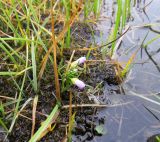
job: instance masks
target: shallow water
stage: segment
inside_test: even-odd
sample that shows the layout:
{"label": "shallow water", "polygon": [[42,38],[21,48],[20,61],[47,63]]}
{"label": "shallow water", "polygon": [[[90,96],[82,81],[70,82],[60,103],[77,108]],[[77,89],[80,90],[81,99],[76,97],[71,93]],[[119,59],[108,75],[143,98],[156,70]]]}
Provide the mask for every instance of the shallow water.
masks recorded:
{"label": "shallow water", "polygon": [[[153,102],[148,101],[142,97],[147,97],[160,102],[155,96],[160,94],[160,40],[157,40],[147,46],[146,50],[142,49],[137,54],[133,66],[131,70],[128,74],[126,80],[119,87],[115,86],[110,86],[106,84],[104,91],[105,91],[105,95],[111,104],[117,104],[121,103],[123,105],[115,107],[100,110],[99,115],[105,117],[105,122],[104,127],[108,133],[100,137],[95,137],[93,141],[104,142],[146,142],[149,137],[155,134],[160,133],[160,106]],[[155,26],[151,26],[155,29],[160,31],[160,19],[159,15],[160,11],[160,0],[152,0],[154,1],[147,0],[139,1],[137,0],[132,8],[131,17],[128,23],[132,28],[124,37],[122,42],[118,50],[116,55],[116,59],[120,62],[127,62],[128,60],[142,44],[143,40],[148,32],[148,35],[144,43],[157,36],[158,34],[152,31],[148,28],[143,27],[142,25],[152,23],[157,25]],[[99,44],[105,43],[111,27],[113,19],[114,11],[116,9],[116,5],[113,1],[105,0],[103,7],[101,18],[101,21],[99,22],[98,29],[103,32],[101,38],[96,38]],[[125,102],[131,102],[127,105],[124,105]],[[136,26],[141,26],[138,28],[134,27]],[[123,91],[119,91],[121,87]],[[145,11],[143,8],[146,6]]]}

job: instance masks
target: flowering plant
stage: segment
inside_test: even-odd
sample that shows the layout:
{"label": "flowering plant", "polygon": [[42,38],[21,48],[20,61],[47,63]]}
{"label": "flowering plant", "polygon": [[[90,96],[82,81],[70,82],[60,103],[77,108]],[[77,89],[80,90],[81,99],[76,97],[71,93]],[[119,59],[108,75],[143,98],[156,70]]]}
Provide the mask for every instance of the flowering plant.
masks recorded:
{"label": "flowering plant", "polygon": [[75,61],[71,63],[68,69],[63,75],[62,78],[62,92],[63,92],[69,89],[69,87],[73,84],[77,86],[80,90],[83,90],[85,87],[85,83],[77,78],[80,76],[82,70],[83,69],[78,66],[79,65],[84,64],[86,60],[86,57],[81,57]]}
{"label": "flowering plant", "polygon": [[75,85],[81,90],[85,88],[85,83],[77,78],[72,78],[71,80],[74,85]]}
{"label": "flowering plant", "polygon": [[86,61],[86,57],[81,57],[75,61],[71,63],[70,67],[73,68],[77,67],[78,65],[82,64]]}

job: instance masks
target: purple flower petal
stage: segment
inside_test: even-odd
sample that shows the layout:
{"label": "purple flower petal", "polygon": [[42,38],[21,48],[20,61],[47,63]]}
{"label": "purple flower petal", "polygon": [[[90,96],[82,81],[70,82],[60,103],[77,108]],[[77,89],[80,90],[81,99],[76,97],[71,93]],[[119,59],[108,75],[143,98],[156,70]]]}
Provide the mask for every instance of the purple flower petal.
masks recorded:
{"label": "purple flower petal", "polygon": [[73,68],[77,66],[78,65],[82,64],[86,61],[86,57],[81,57],[75,61],[71,63],[71,67]]}
{"label": "purple flower petal", "polygon": [[82,64],[86,61],[86,57],[81,57],[77,60],[78,62],[78,64]]}
{"label": "purple flower petal", "polygon": [[73,84],[77,86],[80,90],[83,90],[85,87],[85,83],[77,78],[72,78],[71,80]]}

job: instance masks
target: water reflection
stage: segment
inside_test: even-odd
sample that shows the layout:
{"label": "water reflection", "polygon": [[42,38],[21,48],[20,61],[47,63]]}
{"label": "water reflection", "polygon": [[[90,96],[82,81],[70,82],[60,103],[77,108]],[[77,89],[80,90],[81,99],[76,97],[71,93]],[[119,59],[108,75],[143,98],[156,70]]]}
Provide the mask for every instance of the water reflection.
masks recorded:
{"label": "water reflection", "polygon": [[[159,101],[156,96],[160,93],[160,47],[160,38],[152,43],[148,44],[146,48],[142,48],[137,54],[133,67],[124,82],[121,86],[110,86],[106,84],[104,91],[109,104],[117,104],[121,103],[122,105],[117,107],[100,110],[99,115],[105,117],[105,127],[107,131],[107,134],[101,137],[95,137],[93,141],[112,142],[146,142],[148,137],[150,137],[155,134],[160,133],[160,106],[146,100],[141,97],[134,96],[131,92],[153,99],[153,101]],[[125,37],[122,43],[120,48],[117,53],[119,62],[127,62],[131,55],[140,47],[148,41],[154,38],[159,35],[160,27],[160,20],[159,16],[160,10],[160,0],[134,0],[134,6],[132,9],[132,14],[129,23],[132,27],[139,25],[139,28],[133,28]],[[97,41],[100,45],[102,41],[106,41],[108,34],[110,31],[112,24],[111,25],[108,19],[107,23],[105,20],[99,24],[100,30],[104,33],[100,40],[97,36]],[[105,16],[112,20],[115,8],[115,4],[113,1],[105,0],[105,5],[102,11]],[[141,25],[152,23],[151,26],[145,27]],[[127,105],[123,105],[123,103],[129,101],[133,102]],[[149,33],[144,42],[143,41],[147,33]],[[108,5],[112,6],[107,9]],[[124,91],[120,90],[121,87]]]}

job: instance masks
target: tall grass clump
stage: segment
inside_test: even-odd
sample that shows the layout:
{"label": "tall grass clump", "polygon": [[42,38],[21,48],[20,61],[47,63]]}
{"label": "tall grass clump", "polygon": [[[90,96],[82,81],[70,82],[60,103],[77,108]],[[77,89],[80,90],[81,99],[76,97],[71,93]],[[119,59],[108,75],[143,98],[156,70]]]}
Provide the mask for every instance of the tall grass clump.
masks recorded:
{"label": "tall grass clump", "polygon": [[[12,81],[12,85],[13,85],[16,91],[11,94],[9,95],[14,95],[15,101],[10,104],[9,107],[13,106],[12,111],[6,115],[5,113],[5,117],[10,119],[5,119],[5,123],[2,118],[0,122],[3,126],[6,131],[7,129],[7,133],[11,133],[13,129],[17,119],[19,118],[21,112],[24,108],[32,99],[24,100],[26,96],[26,86],[32,92],[37,94],[39,89],[37,73],[40,65],[41,60],[41,56],[46,52],[49,45],[48,40],[45,36],[50,36],[51,32],[45,28],[46,23],[49,22],[48,18],[42,21],[41,16],[46,9],[43,8],[48,6],[47,5],[46,1],[41,2],[39,1],[31,1],[33,0],[23,1],[19,0],[5,1],[0,0],[0,13],[1,11],[0,20],[0,31],[1,35],[0,40],[1,41],[0,46],[1,53],[0,55],[1,63],[2,67],[0,73],[1,78]],[[39,52],[40,48],[44,51],[42,55]],[[53,59],[50,55],[50,61],[53,62]],[[6,126],[4,123],[11,124]],[[9,88],[13,86],[8,85],[8,89]],[[29,92],[27,95],[31,95]],[[37,6],[38,3],[38,8]]]}
{"label": "tall grass clump", "polygon": [[[32,117],[31,115],[32,126],[30,142],[39,141],[47,132],[48,134],[47,128],[54,124],[59,114],[61,106],[61,94],[63,89],[61,85],[63,79],[59,72],[59,61],[65,66],[64,58],[61,54],[64,46],[68,48],[70,47],[71,39],[71,27],[75,21],[78,21],[80,16],[83,12],[86,18],[91,13],[98,15],[100,11],[101,0],[95,0],[93,1],[89,0],[85,1],[81,0],[78,1],[74,0],[50,1],[44,0],[9,0],[11,1],[4,0],[0,0],[0,49],[1,53],[0,54],[1,63],[0,77],[8,83],[8,88],[13,88],[12,93],[8,93],[4,98],[9,101],[7,103],[0,100],[0,111],[3,115],[0,119],[0,124],[6,131],[8,135],[12,132],[19,117],[29,118],[21,114],[25,108],[32,107]],[[34,134],[34,130],[36,123],[36,109],[39,104],[39,96],[43,95],[43,90],[48,83],[52,87],[52,91],[55,97],[52,103],[53,105],[50,114],[45,115],[46,119]],[[71,140],[71,133],[74,120],[74,114],[70,113],[69,139]],[[57,24],[60,31],[56,32],[56,28]],[[46,102],[41,102],[45,104]]]}
{"label": "tall grass clump", "polygon": [[125,27],[128,16],[129,18],[130,12],[130,0],[124,0],[126,1],[122,1],[122,29]]}
{"label": "tall grass clump", "polygon": [[[127,19],[129,18],[130,12],[130,0],[117,0],[117,10],[116,14],[114,27],[112,29],[108,39],[107,42],[108,43],[112,41],[114,41],[112,44],[110,50],[109,48],[108,50],[109,46],[106,46],[102,48],[102,55],[104,59],[107,53],[108,54],[111,56],[112,56],[115,51],[115,49],[116,41],[113,40],[117,40],[116,39],[119,32],[121,34],[126,24]],[[109,54],[108,52],[109,49]]]}
{"label": "tall grass clump", "polygon": [[85,0],[84,3],[84,16],[85,20],[90,17],[89,16],[92,12],[96,18],[97,17],[101,14],[100,13],[101,8],[102,0]]}
{"label": "tall grass clump", "polygon": [[102,0],[94,0],[93,9],[94,14],[96,17],[99,16],[101,7],[101,4]]}

